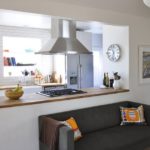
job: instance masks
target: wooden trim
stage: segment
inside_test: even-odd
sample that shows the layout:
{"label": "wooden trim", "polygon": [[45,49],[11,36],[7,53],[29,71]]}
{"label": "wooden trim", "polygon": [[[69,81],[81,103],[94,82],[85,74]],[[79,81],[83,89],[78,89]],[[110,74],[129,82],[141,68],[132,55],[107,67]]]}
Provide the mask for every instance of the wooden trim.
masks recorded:
{"label": "wooden trim", "polygon": [[35,93],[31,94],[25,94],[19,99],[21,100],[10,100],[7,98],[3,96],[0,97],[0,108],[4,108],[11,107],[21,106],[37,104],[48,103],[52,102],[56,102],[70,100],[80,99],[88,97],[90,97],[104,95],[114,94],[128,92],[130,91],[127,89],[121,89],[117,90],[111,89],[96,89],[92,88],[90,89],[85,89],[84,91],[88,92],[87,93],[81,94],[71,95],[56,97],[48,97],[40,95]]}
{"label": "wooden trim", "polygon": [[[13,89],[17,87],[17,85],[3,85],[5,86],[0,86],[0,90],[2,90]],[[24,86],[23,84],[23,88],[37,88],[41,86],[38,85],[30,85]],[[22,86],[22,85],[21,84],[21,86]]]}

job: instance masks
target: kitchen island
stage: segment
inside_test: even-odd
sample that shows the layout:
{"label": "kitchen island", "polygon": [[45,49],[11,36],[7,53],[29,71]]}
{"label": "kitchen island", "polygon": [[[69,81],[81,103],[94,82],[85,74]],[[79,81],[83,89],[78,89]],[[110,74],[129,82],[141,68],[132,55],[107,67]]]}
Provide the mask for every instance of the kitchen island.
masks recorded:
{"label": "kitchen island", "polygon": [[2,96],[0,98],[0,108],[11,107],[19,106],[30,105],[44,103],[54,102],[61,101],[77,99],[81,99],[82,101],[82,98],[97,96],[104,95],[120,93],[127,92],[130,90],[126,89],[122,89],[114,90],[113,88],[103,89],[89,88],[91,89],[83,89],[83,91],[87,92],[82,94],[69,95],[54,97],[47,97],[36,93],[24,94],[23,97],[22,97],[18,100],[10,100],[6,97]]}
{"label": "kitchen island", "polygon": [[87,93],[81,94],[64,96],[56,97],[48,97],[44,96],[34,93],[24,94],[22,98],[19,100],[13,101],[15,100],[8,100],[6,97],[2,96],[0,98],[0,121],[1,119],[0,128],[0,150],[39,150],[39,135],[38,122],[38,118],[40,115],[57,113],[71,110],[78,109],[95,106],[122,101],[129,100],[133,100],[131,95],[129,91],[124,89],[120,90],[108,89],[97,89],[91,88],[93,89],[81,89],[88,92]]}

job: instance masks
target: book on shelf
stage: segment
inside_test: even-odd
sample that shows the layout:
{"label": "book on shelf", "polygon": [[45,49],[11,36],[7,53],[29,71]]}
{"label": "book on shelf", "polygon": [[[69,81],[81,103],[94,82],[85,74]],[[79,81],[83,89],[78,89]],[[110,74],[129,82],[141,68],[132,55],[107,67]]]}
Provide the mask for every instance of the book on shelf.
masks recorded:
{"label": "book on shelf", "polygon": [[10,59],[10,66],[14,66],[13,63],[12,57],[8,58]]}
{"label": "book on shelf", "polygon": [[11,57],[11,61],[13,66],[16,66],[16,62],[15,57]]}
{"label": "book on shelf", "polygon": [[4,65],[5,66],[9,66],[8,60],[7,57],[3,57]]}
{"label": "book on shelf", "polygon": [[7,57],[8,62],[8,66],[11,66],[11,61],[10,57]]}
{"label": "book on shelf", "polygon": [[4,59],[4,66],[16,66],[16,62],[15,57],[6,57],[2,58]]}

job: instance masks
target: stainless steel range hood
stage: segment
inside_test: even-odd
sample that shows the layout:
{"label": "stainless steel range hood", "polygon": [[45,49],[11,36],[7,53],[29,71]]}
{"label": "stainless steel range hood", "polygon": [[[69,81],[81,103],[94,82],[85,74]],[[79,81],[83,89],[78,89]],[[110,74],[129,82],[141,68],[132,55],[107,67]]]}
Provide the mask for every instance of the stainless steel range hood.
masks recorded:
{"label": "stainless steel range hood", "polygon": [[51,38],[43,48],[38,52],[35,53],[38,54],[49,55],[54,54],[92,54],[92,52],[91,52],[82,44],[81,43],[76,37],[76,25],[75,21],[68,20],[56,19],[52,18],[52,23],[51,34],[52,40]]}

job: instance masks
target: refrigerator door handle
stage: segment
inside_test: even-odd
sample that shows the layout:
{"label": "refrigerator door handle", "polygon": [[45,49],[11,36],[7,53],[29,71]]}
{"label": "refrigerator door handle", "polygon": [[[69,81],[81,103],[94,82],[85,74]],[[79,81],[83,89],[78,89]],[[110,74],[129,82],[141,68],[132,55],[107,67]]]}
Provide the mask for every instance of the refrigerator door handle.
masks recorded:
{"label": "refrigerator door handle", "polygon": [[81,87],[81,65],[79,63],[77,66],[77,70],[78,82],[78,89],[82,88]]}
{"label": "refrigerator door handle", "polygon": [[77,87],[79,90],[79,68],[78,70],[79,66],[77,64]]}
{"label": "refrigerator door handle", "polygon": [[83,73],[82,68],[83,70],[82,64],[80,64],[80,90],[82,87],[82,82],[81,82],[83,77]]}

